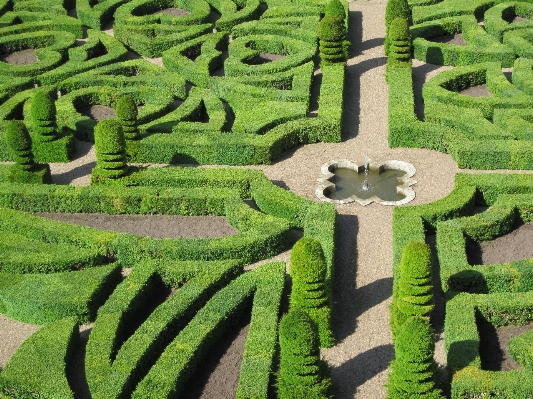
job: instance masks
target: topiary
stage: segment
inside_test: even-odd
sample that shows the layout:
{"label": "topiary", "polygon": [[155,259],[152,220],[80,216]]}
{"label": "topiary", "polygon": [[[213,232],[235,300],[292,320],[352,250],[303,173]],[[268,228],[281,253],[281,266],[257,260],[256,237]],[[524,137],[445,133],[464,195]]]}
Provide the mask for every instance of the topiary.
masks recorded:
{"label": "topiary", "polygon": [[39,90],[33,97],[31,101],[30,116],[35,139],[40,142],[46,142],[55,140],[57,138],[56,111],[55,102],[49,93],[43,90]]}
{"label": "topiary", "polygon": [[126,175],[128,168],[126,161],[125,146],[125,140],[121,124],[116,119],[107,119],[99,122],[95,128],[95,144],[97,163],[95,170],[93,172],[93,176],[100,176],[105,178],[116,179]]}
{"label": "topiary", "polygon": [[402,18],[408,21],[408,25],[411,25],[411,12],[407,0],[389,0],[387,4],[385,16],[385,22],[386,30],[385,41],[384,46],[385,54],[388,55],[390,45],[389,32],[389,28],[393,20],[397,18]]}
{"label": "topiary", "polygon": [[316,326],[307,313],[299,309],[291,309],[288,314],[284,315],[280,321],[279,328],[280,362],[277,378],[278,398],[283,399],[306,398],[330,398],[328,391],[331,385],[330,379],[323,377],[319,355],[319,347]]}
{"label": "topiary", "polygon": [[436,376],[437,367],[433,357],[434,347],[433,331],[427,319],[419,317],[409,317],[398,331],[395,343],[395,359],[391,364],[391,371],[389,375],[387,384],[388,394],[387,399],[408,399],[412,398],[425,399],[444,399],[442,392],[436,385]]}
{"label": "topiary", "polygon": [[117,119],[122,126],[125,140],[134,140],[139,138],[139,132],[137,128],[137,120],[138,112],[137,107],[133,99],[127,95],[123,95],[118,101],[116,105],[116,115]]}
{"label": "topiary", "polygon": [[412,63],[411,56],[411,37],[407,20],[403,18],[395,18],[392,22],[389,28],[389,46],[387,64],[388,67],[410,67]]}
{"label": "topiary", "polygon": [[32,148],[32,140],[23,121],[13,120],[6,125],[6,142],[12,154],[15,164],[10,167],[9,181],[18,183],[39,184],[51,183],[51,176],[50,169],[48,164],[39,164],[35,163]]}
{"label": "topiary", "polygon": [[400,266],[400,272],[396,288],[391,305],[391,329],[394,337],[401,326],[409,316],[418,316],[428,318],[434,307],[434,301],[432,279],[432,267],[431,252],[429,246],[423,242],[411,241],[405,247],[402,254],[402,258]]}
{"label": "topiary", "polygon": [[343,47],[343,43],[345,35],[343,24],[339,19],[332,15],[325,15],[319,24],[319,30],[318,34],[319,38],[319,49],[321,60],[325,64],[331,64],[344,62],[346,58],[345,52]]}
{"label": "topiary", "polygon": [[294,245],[291,253],[290,268],[290,273],[292,280],[292,288],[290,300],[290,308],[300,308],[306,311],[314,322],[317,323],[321,347],[330,347],[334,345],[334,339],[331,326],[331,311],[325,285],[326,273],[327,265],[321,244],[315,239],[311,238],[302,238]]}
{"label": "topiary", "polygon": [[325,15],[331,15],[335,17],[340,21],[341,21],[343,24],[346,18],[346,13],[344,8],[340,0],[330,0],[327,5],[325,11]]}

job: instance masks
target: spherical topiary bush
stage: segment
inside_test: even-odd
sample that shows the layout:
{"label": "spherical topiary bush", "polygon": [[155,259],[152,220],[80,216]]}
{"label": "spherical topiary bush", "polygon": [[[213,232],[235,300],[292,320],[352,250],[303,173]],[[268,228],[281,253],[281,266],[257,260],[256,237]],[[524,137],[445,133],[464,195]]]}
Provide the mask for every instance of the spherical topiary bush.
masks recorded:
{"label": "spherical topiary bush", "polygon": [[43,90],[39,90],[33,97],[31,101],[30,112],[30,116],[35,139],[42,142],[52,141],[57,138],[56,111],[55,102],[49,93]]}
{"label": "spherical topiary bush", "polygon": [[343,47],[343,42],[345,35],[343,24],[339,19],[332,15],[325,15],[323,19],[320,21],[318,34],[319,38],[319,49],[321,60],[324,64],[332,64],[344,62],[346,59]]}
{"label": "spherical topiary bush", "polygon": [[339,0],[330,0],[327,5],[325,11],[325,15],[331,15],[335,17],[340,21],[341,21],[343,24],[346,17],[346,13],[344,8],[342,4]]}
{"label": "spherical topiary bush", "polygon": [[417,316],[428,318],[434,307],[434,301],[432,279],[432,267],[431,252],[429,246],[423,242],[411,241],[406,245],[402,254],[402,258],[400,266],[400,272],[395,293],[391,305],[391,329],[394,336],[401,326],[409,316]]}
{"label": "spherical topiary bush", "polygon": [[300,308],[305,310],[318,327],[321,347],[329,347],[334,345],[334,339],[331,327],[331,311],[325,285],[327,266],[325,258],[321,244],[316,239],[310,238],[302,238],[294,245],[291,253],[290,268],[290,273],[292,280],[292,288],[290,300],[290,304],[291,308]]}
{"label": "spherical topiary bush", "polygon": [[390,41],[389,32],[389,28],[393,20],[397,18],[402,18],[407,20],[409,26],[411,22],[411,12],[407,0],[389,0],[387,4],[385,18],[386,33],[384,46],[385,54],[388,55],[389,53]]}
{"label": "spherical topiary bush", "polygon": [[280,362],[277,383],[279,399],[310,398],[328,398],[328,391],[330,384],[329,379],[323,378],[319,357],[319,349],[316,326],[305,311],[298,309],[291,309],[288,314],[284,315],[280,321],[279,330]]}
{"label": "spherical topiary bush", "polygon": [[389,28],[389,44],[387,65],[390,67],[410,67],[412,62],[411,57],[411,37],[407,20],[403,18],[395,18],[392,22]]}
{"label": "spherical topiary bush", "polygon": [[388,399],[405,399],[409,398],[432,399],[444,399],[442,392],[436,385],[436,373],[437,367],[433,357],[434,347],[433,331],[427,319],[419,317],[409,317],[398,331],[395,343],[395,359],[392,363],[387,385],[388,393]]}
{"label": "spherical topiary bush", "polygon": [[118,100],[116,107],[116,116],[118,120],[122,126],[125,140],[134,140],[139,138],[139,133],[137,127],[137,120],[138,112],[137,107],[133,99],[129,95],[124,95]]}
{"label": "spherical topiary bush", "polygon": [[16,164],[20,165],[20,169],[28,171],[31,170],[35,163],[32,151],[32,143],[31,138],[23,122],[21,121],[14,120],[9,122],[6,128],[6,142],[11,151],[14,160]]}
{"label": "spherical topiary bush", "polygon": [[97,124],[95,130],[95,145],[97,162],[97,166],[94,173],[102,177],[114,179],[122,177],[126,174],[128,167],[127,168],[125,149],[125,141],[121,123],[114,119],[106,119]]}

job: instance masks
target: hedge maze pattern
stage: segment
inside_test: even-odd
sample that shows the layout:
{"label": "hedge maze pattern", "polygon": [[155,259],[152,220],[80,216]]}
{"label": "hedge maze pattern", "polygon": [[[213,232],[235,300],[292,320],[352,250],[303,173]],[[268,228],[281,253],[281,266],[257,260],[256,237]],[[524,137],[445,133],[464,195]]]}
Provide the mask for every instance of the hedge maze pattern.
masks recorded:
{"label": "hedge maze pattern", "polygon": [[[326,10],[326,2],[237,1],[225,0],[136,0],[68,1],[0,0],[0,52],[4,60],[11,52],[34,51],[36,62],[22,66],[0,61],[0,161],[17,161],[0,167],[0,313],[23,322],[44,325],[21,346],[0,373],[0,391],[5,398],[40,397],[58,399],[75,397],[66,374],[80,339],[78,325],[94,322],[85,354],[85,378],[92,398],[176,398],[229,325],[244,311],[252,315],[236,393],[237,398],[267,398],[274,382],[280,311],[286,276],[286,264],[275,261],[246,272],[243,267],[286,250],[291,246],[291,229],[298,229],[321,245],[324,265],[321,283],[324,302],[331,305],[336,219],[335,206],[308,201],[272,184],[261,171],[244,169],[148,168],[127,164],[144,162],[242,165],[272,162],[282,151],[303,142],[340,141],[345,62],[319,64],[318,25]],[[194,215],[223,215],[240,233],[224,238],[158,239],[79,226],[34,216],[33,212]],[[91,185],[80,187],[30,183],[50,183],[48,162],[66,162],[74,156],[75,139],[96,142],[98,165],[93,172]],[[95,104],[117,108],[117,120],[97,123],[82,112]],[[148,315],[139,316],[139,309],[170,287],[173,292]],[[318,109],[310,108],[311,85],[321,85]],[[142,58],[161,57],[164,68]],[[114,37],[102,30],[113,22]],[[243,201],[254,200],[257,211]],[[131,268],[131,273],[124,277],[123,268]]]}
{"label": "hedge maze pattern", "polygon": [[[388,50],[387,80],[389,87],[389,144],[393,147],[427,148],[451,154],[460,168],[481,169],[533,169],[533,150],[531,133],[533,94],[531,89],[533,80],[533,1],[440,0],[408,0],[409,15],[402,14],[402,0],[388,2],[395,3],[396,25],[389,21],[387,38]],[[531,344],[533,333],[525,333],[509,340],[509,355],[525,368],[506,372],[485,370],[481,364],[479,324],[488,323],[495,327],[510,325],[522,326],[533,322],[533,258],[503,264],[477,265],[470,264],[465,250],[469,242],[489,241],[512,230],[522,223],[532,223],[533,183],[532,175],[504,174],[473,174],[459,173],[456,177],[454,190],[449,196],[430,204],[395,209],[393,219],[394,255],[394,286],[391,312],[393,329],[405,316],[393,305],[407,299],[409,307],[422,309],[421,288],[417,286],[416,297],[401,296],[402,290],[414,281],[412,277],[414,270],[406,270],[403,258],[417,255],[413,244],[425,245],[426,235],[435,234],[441,287],[446,305],[444,323],[445,349],[453,399],[486,397],[527,398],[533,395]],[[398,60],[397,39],[402,37],[402,43],[412,40],[412,58],[431,64],[454,66],[429,80],[423,85],[424,117],[420,121],[415,114],[412,60]],[[420,359],[424,354],[414,344],[405,346],[403,342],[395,342],[396,356],[401,358],[417,351]],[[399,381],[394,367],[388,385],[390,398],[405,388],[405,383]],[[487,91],[485,96],[474,97],[462,91],[483,84]],[[464,45],[448,43],[445,39],[461,33]],[[410,19],[409,38],[405,38],[399,25]],[[478,206],[486,209],[479,214]]]}

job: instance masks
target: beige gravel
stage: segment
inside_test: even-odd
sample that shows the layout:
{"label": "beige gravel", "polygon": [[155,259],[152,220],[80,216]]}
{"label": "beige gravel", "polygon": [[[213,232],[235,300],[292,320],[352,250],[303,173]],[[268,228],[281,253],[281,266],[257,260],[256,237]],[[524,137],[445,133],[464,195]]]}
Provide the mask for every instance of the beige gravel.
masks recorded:
{"label": "beige gravel", "polygon": [[[353,57],[348,61],[346,87],[344,142],[340,143],[323,143],[301,146],[284,154],[281,160],[270,166],[252,167],[262,169],[269,179],[278,181],[300,196],[316,201],[315,192],[322,164],[330,160],[346,158],[362,164],[367,156],[372,164],[394,159],[412,163],[418,171],[414,176],[416,197],[410,205],[430,203],[452,192],[455,173],[460,171],[450,156],[433,151],[417,149],[389,149],[387,142],[387,86],[384,79],[386,59],[383,52],[385,0],[350,1],[350,35]],[[338,399],[350,398],[377,399],[386,397],[385,386],[388,366],[394,355],[390,332],[388,307],[391,298],[392,278],[392,208],[374,204],[364,207],[354,203],[337,206],[339,221],[335,290],[335,328],[339,343],[333,348],[322,351],[322,356],[332,367],[332,377]],[[90,171],[94,165],[94,148],[86,143],[80,157],[68,164],[51,164],[54,183],[82,185],[88,184]],[[10,320],[0,315],[0,368],[23,340],[38,328]],[[429,65],[415,61],[415,92],[420,93],[422,82],[445,68]],[[442,338],[439,334],[436,359],[442,364],[444,360]],[[288,261],[290,255],[288,251],[275,258]]]}

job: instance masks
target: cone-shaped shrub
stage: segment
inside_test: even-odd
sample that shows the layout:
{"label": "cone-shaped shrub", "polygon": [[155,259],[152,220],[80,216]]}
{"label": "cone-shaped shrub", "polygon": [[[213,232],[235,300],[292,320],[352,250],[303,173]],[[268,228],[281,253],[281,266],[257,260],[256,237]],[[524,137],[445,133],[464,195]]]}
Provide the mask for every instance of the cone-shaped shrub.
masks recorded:
{"label": "cone-shaped shrub", "polygon": [[137,107],[133,99],[127,95],[123,95],[118,101],[116,107],[116,115],[117,119],[122,126],[125,140],[134,140],[139,138],[139,132],[137,128],[137,118],[138,112]]}
{"label": "cone-shaped shrub", "polygon": [[411,59],[411,37],[407,20],[402,18],[395,18],[392,22],[389,28],[389,44],[387,65],[390,67],[410,67],[412,62]]}
{"label": "cone-shaped shrub", "polygon": [[443,395],[436,383],[436,364],[433,357],[434,347],[433,331],[427,319],[419,317],[409,317],[398,331],[395,343],[395,359],[392,363],[387,385],[388,393],[388,399],[409,399],[413,398],[422,399],[444,399]]}
{"label": "cone-shaped shrub", "polygon": [[282,399],[309,398],[328,398],[328,391],[330,384],[329,379],[322,377],[319,355],[319,347],[316,326],[307,313],[299,309],[291,309],[288,314],[284,315],[280,322],[279,329],[280,363],[277,381],[278,393],[278,398]]}
{"label": "cone-shaped shrub", "polygon": [[389,0],[387,4],[385,17],[386,35],[384,47],[385,47],[385,55],[389,55],[390,45],[389,29],[393,20],[397,18],[402,18],[407,20],[409,26],[411,23],[411,12],[408,4],[408,0]]}
{"label": "cone-shaped shrub", "polygon": [[330,347],[334,345],[334,339],[331,327],[331,311],[325,285],[327,265],[321,244],[316,239],[310,238],[302,238],[294,245],[291,253],[290,268],[290,273],[292,280],[292,288],[290,300],[290,308],[300,308],[306,311],[314,322],[317,324],[321,347]]}
{"label": "cone-shaped shrub", "polygon": [[54,100],[48,92],[40,90],[32,97],[31,104],[30,116],[35,139],[40,142],[47,142],[55,140],[58,136],[57,134],[56,115],[56,109]]}
{"label": "cone-shaped shrub", "polygon": [[345,10],[343,6],[339,0],[330,0],[327,5],[325,11],[325,15],[331,15],[335,17],[340,21],[341,21],[343,24],[346,18],[346,14]]}
{"label": "cone-shaped shrub", "polygon": [[411,241],[406,245],[402,254],[399,277],[391,306],[391,327],[394,337],[401,326],[409,316],[418,316],[428,318],[434,307],[434,303],[432,279],[432,267],[431,252],[429,246],[423,242]]}
{"label": "cone-shaped shrub", "polygon": [[6,128],[6,141],[15,162],[22,170],[29,171],[35,166],[34,157],[32,151],[32,143],[31,138],[23,122],[21,121],[14,120],[9,122]]}
{"label": "cone-shaped shrub", "polygon": [[125,141],[121,123],[114,119],[106,119],[97,124],[95,130],[95,144],[97,163],[94,174],[106,178],[114,179],[122,177],[126,174],[128,167],[126,162],[125,145]]}
{"label": "cone-shaped shrub", "polygon": [[320,21],[319,28],[319,50],[322,63],[327,64],[331,64],[344,62],[346,58],[343,48],[343,42],[345,35],[343,24],[339,19],[332,15],[325,15],[323,19]]}

